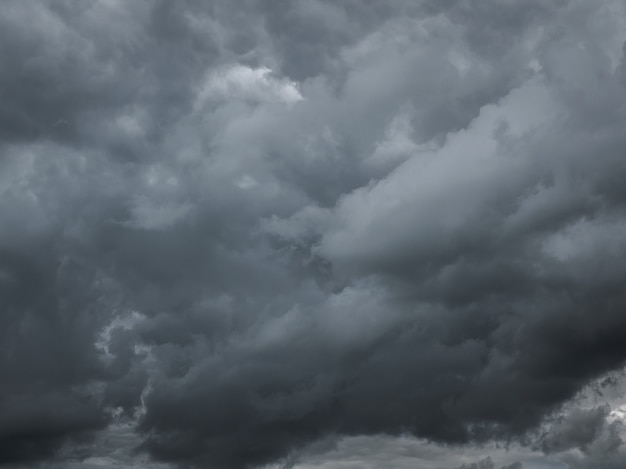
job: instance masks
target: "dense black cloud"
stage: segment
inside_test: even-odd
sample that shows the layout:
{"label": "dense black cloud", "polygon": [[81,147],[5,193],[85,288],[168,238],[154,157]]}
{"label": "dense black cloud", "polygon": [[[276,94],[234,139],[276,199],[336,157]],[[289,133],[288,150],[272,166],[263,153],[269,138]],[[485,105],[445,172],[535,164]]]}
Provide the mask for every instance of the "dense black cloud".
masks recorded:
{"label": "dense black cloud", "polygon": [[[409,434],[447,444],[510,441],[533,431],[590,381],[622,365],[626,357],[625,216],[626,27],[622,2],[408,1],[136,1],[7,1],[0,15],[0,381],[0,464],[59,458],[120,422],[135,421],[141,448],[157,459],[194,467],[238,469],[294,459],[312,442],[338,436]],[[574,412],[537,445],[548,454],[581,447],[587,459],[570,463],[586,468],[615,437],[604,409]],[[606,465],[616,468],[622,453],[617,445]]]}

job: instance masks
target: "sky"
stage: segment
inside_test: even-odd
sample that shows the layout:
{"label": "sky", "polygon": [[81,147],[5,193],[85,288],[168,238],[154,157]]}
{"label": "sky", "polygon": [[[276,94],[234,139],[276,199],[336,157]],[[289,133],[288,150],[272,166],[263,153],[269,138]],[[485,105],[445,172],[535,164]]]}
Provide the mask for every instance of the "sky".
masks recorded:
{"label": "sky", "polygon": [[626,5],[623,0],[65,0],[4,0],[0,8],[0,468],[269,469],[616,469],[626,467],[626,288]]}

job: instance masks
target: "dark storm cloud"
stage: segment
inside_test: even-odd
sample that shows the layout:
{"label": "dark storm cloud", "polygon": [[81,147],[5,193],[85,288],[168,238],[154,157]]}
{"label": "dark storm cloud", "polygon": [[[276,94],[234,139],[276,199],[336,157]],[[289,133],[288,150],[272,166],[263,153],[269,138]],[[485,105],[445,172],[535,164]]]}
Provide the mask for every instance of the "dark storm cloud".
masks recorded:
{"label": "dark storm cloud", "polygon": [[[2,313],[0,378],[2,382],[0,397],[0,463],[13,462],[50,456],[67,438],[102,427],[107,420],[85,383],[103,373],[93,349],[93,335],[96,318],[92,321],[81,317],[84,309],[91,309],[92,314],[97,314],[97,303],[86,292],[74,293],[76,289],[89,289],[89,281],[81,275],[91,275],[76,264],[56,265],[46,252],[28,253],[13,247],[10,252],[6,251],[0,254],[2,281],[0,285],[0,306]],[[39,247],[51,248],[42,242]]]}
{"label": "dark storm cloud", "polygon": [[[0,305],[1,309],[0,464],[53,457],[58,449],[77,447],[110,423],[138,419],[143,449],[158,459],[197,467],[244,468],[280,461],[297,461],[298,452],[315,441],[347,435],[408,434],[449,444],[515,439],[534,429],[592,379],[624,363],[626,326],[624,190],[626,30],[621,2],[382,2],[272,1],[264,2],[68,1],[7,1],[0,12],[0,139]],[[573,414],[540,443],[547,453],[584,448],[589,461],[612,435],[603,409]]]}

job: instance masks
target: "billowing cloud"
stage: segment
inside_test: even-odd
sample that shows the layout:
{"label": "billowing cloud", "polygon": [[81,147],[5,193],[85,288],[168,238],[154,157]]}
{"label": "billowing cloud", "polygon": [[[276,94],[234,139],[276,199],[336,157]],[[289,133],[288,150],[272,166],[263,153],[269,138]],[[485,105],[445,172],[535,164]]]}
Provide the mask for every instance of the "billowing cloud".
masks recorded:
{"label": "billowing cloud", "polygon": [[251,468],[268,464],[305,465],[328,442],[400,437],[456,449],[460,457],[448,467],[527,467],[527,459],[461,453],[494,444],[527,445],[534,456],[560,458],[572,467],[622,467],[621,426],[608,406],[561,409],[593,381],[623,366],[626,356],[625,225],[626,15],[622,1],[355,1],[142,1],[9,0],[0,13],[0,384],[0,464],[109,466],[171,463],[180,467]]}

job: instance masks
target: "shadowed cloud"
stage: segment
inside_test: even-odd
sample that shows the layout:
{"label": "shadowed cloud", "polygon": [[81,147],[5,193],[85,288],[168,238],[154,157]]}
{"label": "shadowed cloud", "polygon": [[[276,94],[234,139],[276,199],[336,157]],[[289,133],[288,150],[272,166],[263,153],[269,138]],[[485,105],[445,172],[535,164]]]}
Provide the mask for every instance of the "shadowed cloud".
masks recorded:
{"label": "shadowed cloud", "polygon": [[[64,1],[9,0],[0,15],[0,464],[61,464],[65,457],[95,465],[104,460],[102,435],[125,426],[138,451],[181,467],[242,469],[295,461],[316,443],[343,437],[406,435],[456,447],[524,440],[548,421],[552,430],[533,443],[536,452],[569,455],[572,467],[618,467],[623,456],[617,428],[605,407],[572,411],[555,423],[551,419],[590,382],[622,366],[626,358],[625,219],[626,30],[623,2],[545,1],[266,1]],[[483,457],[459,467],[487,469],[503,466]],[[503,469],[523,467],[509,459]]]}

